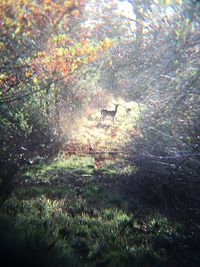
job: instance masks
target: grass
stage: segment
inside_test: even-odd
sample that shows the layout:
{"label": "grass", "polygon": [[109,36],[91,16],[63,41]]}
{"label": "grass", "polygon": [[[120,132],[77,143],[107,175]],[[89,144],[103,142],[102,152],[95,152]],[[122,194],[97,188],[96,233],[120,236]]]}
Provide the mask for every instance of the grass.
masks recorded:
{"label": "grass", "polygon": [[[88,154],[81,153],[69,156],[67,151],[50,160],[32,165],[23,169],[18,185],[13,192],[12,196],[5,202],[0,214],[0,250],[2,262],[7,259],[7,266],[24,266],[97,267],[130,267],[168,267],[198,267],[200,260],[198,252],[194,254],[193,249],[198,250],[199,246],[198,233],[195,242],[191,242],[189,234],[181,224],[170,220],[160,213],[148,210],[145,215],[132,219],[133,208],[140,206],[133,196],[122,190],[124,185],[136,173],[136,168],[127,163],[122,153],[116,156],[110,156],[108,152],[123,149],[133,136],[139,136],[140,132],[137,128],[137,120],[141,114],[138,105],[134,102],[127,103],[119,99],[120,107],[116,118],[115,125],[111,125],[108,119],[98,125],[97,111],[88,118],[80,118],[79,127],[73,137],[75,141],[82,143],[90,143],[97,150],[105,150],[105,154]],[[8,252],[12,257],[6,258]],[[98,169],[97,162],[101,163]],[[131,185],[127,184],[126,189]]]}
{"label": "grass", "polygon": [[[116,174],[123,171],[123,164],[119,161],[114,162],[110,161],[106,162],[101,170],[96,171],[93,157],[82,157],[74,156],[67,158],[61,154],[57,158],[25,168],[20,179],[20,184],[14,191],[12,195],[4,204],[3,211],[6,215],[2,215],[2,224],[7,223],[7,229],[0,233],[4,241],[1,243],[2,251],[8,251],[14,255],[12,264],[14,267],[16,262],[23,266],[95,266],[142,266],[150,266],[165,261],[165,256],[163,252],[154,248],[154,240],[155,236],[175,233],[176,229],[169,225],[168,221],[154,216],[157,225],[154,232],[153,221],[147,218],[144,225],[135,221],[126,228],[124,234],[120,233],[124,226],[131,218],[127,201],[118,190],[108,187],[105,181],[115,182]],[[19,247],[16,251],[14,246]],[[10,231],[11,226],[14,230]]]}
{"label": "grass", "polygon": [[134,172],[135,174],[136,169],[135,166],[132,166],[122,159],[117,159],[113,160],[105,160],[100,170],[100,173],[107,175],[113,176],[114,175],[127,175],[125,176],[132,175]]}
{"label": "grass", "polygon": [[117,149],[124,146],[132,140],[132,135],[139,136],[140,134],[139,129],[137,129],[137,123],[139,119],[144,108],[143,105],[139,107],[137,103],[133,101],[127,102],[121,98],[115,99],[113,97],[113,101],[108,108],[112,110],[114,106],[114,103],[118,103],[119,105],[114,124],[110,118],[106,118],[102,122],[100,119],[101,115],[100,110],[95,109],[91,110],[91,115],[87,116],[84,110],[81,117],[77,119],[76,124],[71,132],[71,136],[70,143],[72,139],[74,143],[86,145],[89,144],[96,150],[101,151],[108,151]]}
{"label": "grass", "polygon": [[[119,192],[114,189],[112,191],[109,189],[104,181],[110,178],[114,183],[115,177],[110,175],[112,169],[109,165],[107,168],[97,172],[92,164],[92,158],[88,157],[81,157],[73,156],[67,159],[63,158],[62,156],[58,156],[57,158],[50,162],[35,165],[24,169],[20,178],[20,184],[13,193],[13,196],[20,200],[41,196],[46,196],[52,199],[64,200],[68,208],[68,211],[73,209],[76,214],[80,210],[82,211],[109,207],[122,207],[126,208],[127,203],[122,198]],[[114,175],[118,170],[114,170]],[[103,180],[102,175],[106,175]]]}
{"label": "grass", "polygon": [[[93,213],[89,212],[84,212],[76,214],[66,212],[61,201],[56,200],[52,200],[44,196],[21,201],[13,198],[7,205],[7,212],[12,210],[12,214],[15,218],[15,231],[10,231],[10,227],[13,227],[13,223],[6,222],[7,228],[3,231],[4,241],[8,239],[13,240],[18,243],[18,247],[22,247],[32,260],[36,250],[38,257],[41,255],[41,263],[45,266],[129,266],[158,266],[165,266],[166,258],[166,248],[156,248],[156,243],[158,239],[163,242],[168,240],[177,234],[177,226],[170,224],[167,219],[158,214],[154,214],[153,218],[151,217],[144,218],[143,222],[133,221],[125,230],[122,235],[121,230],[124,224],[130,220],[130,214],[118,208],[113,208],[94,210]],[[49,262],[47,257],[53,257],[53,261]],[[13,202],[15,210],[11,208]],[[19,249],[17,256],[21,253]]]}
{"label": "grass", "polygon": [[132,175],[135,171],[135,167],[130,165],[123,159],[103,160],[101,168],[97,170],[95,164],[95,159],[91,156],[78,156],[74,155],[70,157],[66,158],[63,153],[56,158],[45,163],[39,163],[32,166],[24,168],[22,172],[21,180],[20,182],[22,186],[21,191],[23,195],[23,190],[29,190],[29,193],[34,192],[42,193],[46,189],[47,191],[51,191],[53,186],[55,191],[62,193],[62,191],[65,192],[66,188],[70,189],[74,184],[83,186],[83,184],[93,182],[91,181],[96,180],[101,176],[113,177],[116,175]]}
{"label": "grass", "polygon": [[[175,222],[171,222],[164,216],[159,213],[149,212],[149,215],[144,215],[139,219],[133,219],[126,196],[120,190],[120,184],[116,185],[120,176],[115,173],[110,174],[108,169],[114,169],[120,173],[121,167],[120,162],[109,162],[100,170],[95,170],[93,157],[82,157],[74,156],[66,159],[62,154],[53,160],[43,163],[36,164],[24,169],[20,178],[20,184],[14,191],[11,197],[5,202],[1,212],[5,212],[0,217],[0,250],[3,254],[10,253],[14,255],[9,266],[14,266],[18,263],[22,266],[76,266],[84,267],[95,266],[121,267],[126,266],[145,267],[153,266],[188,267],[187,263],[193,261],[190,267],[196,267],[200,259],[197,252],[193,258],[192,248],[198,249],[198,245],[190,242],[189,238],[182,226]],[[122,184],[125,180],[128,175],[123,177]]]}
{"label": "grass", "polygon": [[62,180],[69,176],[81,173],[85,174],[90,175],[93,173],[94,169],[94,159],[90,157],[84,156],[86,157],[71,156],[70,158],[66,159],[64,159],[61,155],[60,157],[46,163],[42,163],[34,165],[33,167],[24,169],[23,176],[26,180],[30,179],[34,180],[38,180],[44,182],[52,181],[58,179]]}

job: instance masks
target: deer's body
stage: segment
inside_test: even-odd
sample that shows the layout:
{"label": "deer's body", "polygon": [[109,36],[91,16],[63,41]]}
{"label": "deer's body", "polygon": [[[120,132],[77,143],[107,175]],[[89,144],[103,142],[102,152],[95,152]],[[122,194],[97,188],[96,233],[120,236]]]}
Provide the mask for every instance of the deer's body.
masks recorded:
{"label": "deer's body", "polygon": [[111,117],[113,121],[114,124],[114,119],[116,115],[117,111],[118,105],[119,104],[115,105],[115,110],[111,110],[103,109],[101,111],[101,120],[104,120],[105,117]]}

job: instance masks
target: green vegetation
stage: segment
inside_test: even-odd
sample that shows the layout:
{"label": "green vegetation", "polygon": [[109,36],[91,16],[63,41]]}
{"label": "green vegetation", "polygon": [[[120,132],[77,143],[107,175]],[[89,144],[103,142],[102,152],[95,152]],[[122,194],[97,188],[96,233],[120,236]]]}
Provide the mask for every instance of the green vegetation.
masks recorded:
{"label": "green vegetation", "polygon": [[[105,266],[113,267],[118,266],[170,266],[184,266],[184,259],[180,258],[184,250],[191,253],[190,248],[180,248],[181,242],[186,242],[188,238],[183,226],[175,221],[171,222],[164,216],[159,213],[151,213],[133,219],[130,211],[131,207],[127,196],[120,190],[120,186],[109,187],[109,183],[118,183],[117,177],[106,173],[104,168],[95,173],[91,157],[79,158],[75,155],[65,160],[63,156],[59,156],[53,160],[23,169],[20,179],[20,184],[13,192],[12,196],[3,204],[0,220],[1,252],[8,251],[14,256],[8,262],[8,266],[16,264],[32,266]],[[198,256],[191,266],[195,266],[199,259]],[[188,260],[191,257],[189,253]]]}
{"label": "green vegetation", "polygon": [[72,156],[68,159],[63,159],[61,155],[59,158],[55,158],[54,160],[47,163],[43,163],[33,166],[33,168],[26,168],[23,172],[23,174],[22,179],[33,180],[31,181],[36,180],[36,183],[40,181],[44,183],[53,182],[53,180],[61,179],[64,180],[71,176],[77,175],[80,173],[90,176],[91,176],[92,173],[94,169],[94,159],[90,157],[84,157]]}
{"label": "green vegetation", "polygon": [[[14,253],[15,257],[20,257],[20,253],[26,253],[29,260],[28,263],[32,266],[36,266],[38,258],[34,259],[35,253],[42,256],[41,261],[39,266],[67,266],[98,266],[142,266],[153,266],[157,265],[162,266],[167,266],[167,259],[166,255],[169,243],[179,234],[178,229],[176,225],[172,225],[163,217],[158,214],[153,216],[147,217],[142,223],[135,220],[122,232],[124,226],[130,219],[130,214],[116,208],[102,209],[93,209],[86,212],[72,213],[76,210],[66,211],[66,204],[61,201],[51,200],[44,196],[21,201],[14,198],[5,205],[6,211],[16,217],[15,227],[16,231],[13,230],[13,225],[7,217],[1,216],[1,224],[7,219],[8,223],[6,229],[1,229],[5,244],[12,239],[11,248],[13,251],[16,244],[19,249]],[[162,243],[163,247],[157,248],[158,241]],[[27,261],[26,257],[22,261],[23,265]]]}
{"label": "green vegetation", "polygon": [[4,267],[140,267],[200,267],[200,185],[199,181],[200,165],[200,96],[199,92],[200,72],[200,2],[196,0],[53,0],[0,0],[0,191],[0,265]]}

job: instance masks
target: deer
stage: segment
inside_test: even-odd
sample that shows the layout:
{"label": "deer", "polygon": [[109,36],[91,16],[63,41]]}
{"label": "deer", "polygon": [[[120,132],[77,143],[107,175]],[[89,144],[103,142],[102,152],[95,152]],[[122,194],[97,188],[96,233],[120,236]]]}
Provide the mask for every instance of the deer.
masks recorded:
{"label": "deer", "polygon": [[105,117],[111,117],[113,121],[114,124],[114,119],[116,115],[119,104],[116,104],[115,106],[115,110],[113,110],[101,109],[101,120],[104,120]]}

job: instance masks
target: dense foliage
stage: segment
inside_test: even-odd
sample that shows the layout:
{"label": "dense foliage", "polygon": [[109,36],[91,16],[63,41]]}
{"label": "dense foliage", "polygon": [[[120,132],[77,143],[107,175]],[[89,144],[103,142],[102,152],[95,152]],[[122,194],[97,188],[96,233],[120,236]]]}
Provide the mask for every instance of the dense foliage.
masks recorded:
{"label": "dense foliage", "polygon": [[[200,263],[199,253],[200,187],[199,179],[200,169],[200,93],[200,1],[164,0],[113,0],[109,1],[79,0],[0,0],[0,206],[0,253],[9,266],[96,266],[188,266],[198,267]],[[13,258],[6,258],[6,253],[12,254]]]}

